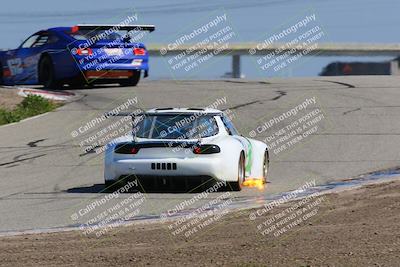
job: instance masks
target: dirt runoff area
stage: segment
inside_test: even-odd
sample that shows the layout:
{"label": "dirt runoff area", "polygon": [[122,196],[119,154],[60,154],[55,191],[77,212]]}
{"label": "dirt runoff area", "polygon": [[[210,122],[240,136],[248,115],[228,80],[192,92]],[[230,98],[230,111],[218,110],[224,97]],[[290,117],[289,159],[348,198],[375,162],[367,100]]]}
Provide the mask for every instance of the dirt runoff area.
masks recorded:
{"label": "dirt runoff area", "polygon": [[[0,265],[19,266],[49,266],[176,266],[400,266],[400,182],[393,182],[385,184],[370,185],[356,190],[321,196],[316,196],[308,201],[297,201],[285,203],[268,211],[268,208],[228,213],[211,224],[199,228],[193,236],[173,235],[169,226],[171,222],[160,224],[134,225],[112,229],[101,237],[85,236],[81,231],[10,237],[2,237],[0,243]],[[298,219],[303,219],[297,224],[293,223]],[[298,214],[294,219],[292,214]]]}
{"label": "dirt runoff area", "polygon": [[18,90],[12,89],[8,89],[0,88],[0,108],[5,108],[3,109],[11,110],[12,109],[24,99],[23,97],[18,95]]}

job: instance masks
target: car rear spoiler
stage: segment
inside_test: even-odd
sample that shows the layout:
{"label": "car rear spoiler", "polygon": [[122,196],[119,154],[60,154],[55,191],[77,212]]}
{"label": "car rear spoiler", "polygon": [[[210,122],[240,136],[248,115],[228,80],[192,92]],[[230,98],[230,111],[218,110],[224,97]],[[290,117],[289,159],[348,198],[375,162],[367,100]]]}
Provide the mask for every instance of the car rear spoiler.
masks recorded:
{"label": "car rear spoiler", "polygon": [[79,24],[75,26],[72,28],[76,31],[81,30],[105,30],[116,29],[130,31],[147,31],[152,32],[156,29],[154,25],[130,25],[110,24]]}
{"label": "car rear spoiler", "polygon": [[120,113],[108,112],[107,112],[103,114],[107,117],[120,117],[118,116],[127,117],[132,117],[141,116],[147,114],[144,112],[140,112],[134,111],[132,112],[118,112]]}
{"label": "car rear spoiler", "polygon": [[160,148],[177,147],[188,148],[192,148],[195,146],[199,145],[199,141],[192,141],[178,140],[174,140],[172,141],[149,141],[133,142],[120,143],[119,146],[122,147],[129,145],[134,145],[137,149],[144,148]]}

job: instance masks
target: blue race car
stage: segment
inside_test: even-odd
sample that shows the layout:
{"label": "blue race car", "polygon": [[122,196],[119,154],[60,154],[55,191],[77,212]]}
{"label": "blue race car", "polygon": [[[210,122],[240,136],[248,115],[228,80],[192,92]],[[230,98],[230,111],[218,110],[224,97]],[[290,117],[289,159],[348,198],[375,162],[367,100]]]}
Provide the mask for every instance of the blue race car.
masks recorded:
{"label": "blue race car", "polygon": [[144,35],[144,32],[151,32],[155,30],[154,25],[78,25],[73,27],[60,27],[39,31],[28,38],[16,50],[0,51],[0,85],[34,85],[41,84],[48,88],[58,88],[66,84],[73,87],[87,85],[95,83],[118,83],[123,86],[136,86],[140,79],[142,71],[146,78],[148,75],[149,67],[148,62],[149,56],[144,44],[136,41]]}

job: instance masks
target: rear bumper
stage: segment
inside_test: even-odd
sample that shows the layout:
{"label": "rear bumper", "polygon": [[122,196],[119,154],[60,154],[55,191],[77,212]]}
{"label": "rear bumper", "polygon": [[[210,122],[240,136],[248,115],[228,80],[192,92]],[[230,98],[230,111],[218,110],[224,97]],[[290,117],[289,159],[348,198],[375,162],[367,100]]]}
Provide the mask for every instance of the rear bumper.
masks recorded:
{"label": "rear bumper", "polygon": [[98,62],[94,60],[90,62],[85,62],[82,64],[78,64],[79,69],[83,72],[88,71],[97,71],[118,70],[148,70],[149,68],[148,61],[143,59],[130,59],[128,60],[122,60],[125,62],[117,62],[113,63],[105,62]]}
{"label": "rear bumper", "polygon": [[112,80],[123,79],[128,79],[132,77],[133,75],[133,71],[131,70],[100,70],[102,71],[88,70],[90,71],[85,71],[84,74],[87,79],[108,79]]}
{"label": "rear bumper", "polygon": [[138,70],[148,72],[149,70],[148,57],[132,57],[124,60],[124,58],[117,62],[111,61],[102,61],[96,58],[89,60],[83,60],[86,58],[82,56],[71,56],[70,51],[63,51],[65,52],[52,54],[53,62],[55,66],[56,78],[61,81],[67,81],[82,78],[82,74],[87,71],[105,71],[118,70],[133,71]]}
{"label": "rear bumper", "polygon": [[123,159],[114,161],[111,165],[105,167],[110,169],[106,173],[110,174],[104,178],[107,181],[116,181],[121,176],[136,176],[145,177],[149,176],[164,177],[187,177],[187,178],[199,176],[207,176],[219,180],[226,181],[228,177],[225,177],[223,168],[221,167],[222,163],[220,158],[212,157],[205,157],[203,158],[176,158],[154,159]]}

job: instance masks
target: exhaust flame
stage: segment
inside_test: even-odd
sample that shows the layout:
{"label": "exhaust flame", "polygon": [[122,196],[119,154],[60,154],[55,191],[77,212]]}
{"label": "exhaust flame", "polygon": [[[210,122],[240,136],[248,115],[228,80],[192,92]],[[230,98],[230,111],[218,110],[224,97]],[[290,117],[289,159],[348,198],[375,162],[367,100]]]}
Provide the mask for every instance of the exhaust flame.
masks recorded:
{"label": "exhaust flame", "polygon": [[250,187],[255,187],[259,189],[259,190],[263,190],[265,188],[265,184],[263,180],[264,179],[249,178],[244,181],[243,186]]}

